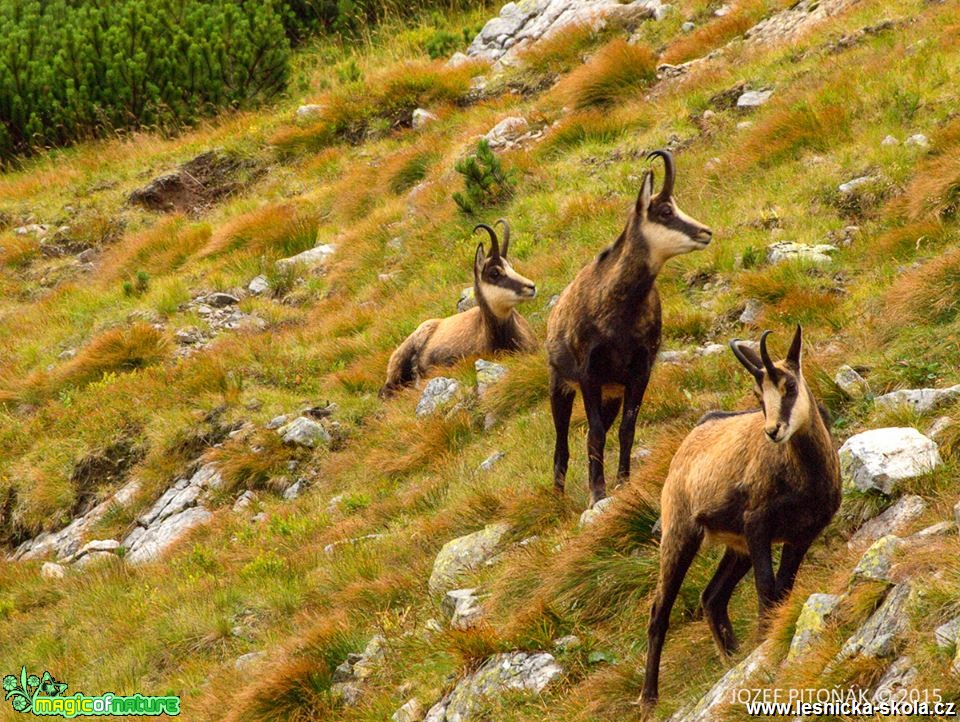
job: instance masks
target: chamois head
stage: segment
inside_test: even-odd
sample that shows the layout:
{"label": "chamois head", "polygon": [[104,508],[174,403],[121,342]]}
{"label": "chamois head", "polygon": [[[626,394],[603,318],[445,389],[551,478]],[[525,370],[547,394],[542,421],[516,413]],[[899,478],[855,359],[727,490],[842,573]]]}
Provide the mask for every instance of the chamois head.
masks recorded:
{"label": "chamois head", "polygon": [[510,238],[510,229],[506,220],[501,219],[496,222],[503,225],[504,231],[502,247],[493,227],[482,223],[474,227],[474,232],[483,228],[489,235],[492,243],[487,254],[482,243],[478,244],[476,252],[474,269],[475,291],[478,297],[478,303],[484,300],[493,313],[499,317],[506,317],[519,302],[536,297],[536,287],[534,282],[516,272],[507,260]]}
{"label": "chamois head", "polygon": [[654,150],[648,154],[648,158],[659,157],[664,161],[665,177],[661,191],[654,196],[654,172],[648,169],[644,172],[641,182],[641,188],[628,223],[627,234],[634,240],[644,242],[649,250],[649,261],[656,270],[667,260],[674,256],[705,248],[711,240],[712,232],[709,227],[687,215],[678,207],[673,195],[675,176],[675,168],[672,154],[665,150]]}
{"label": "chamois head", "polygon": [[767,330],[760,336],[760,356],[751,347],[736,339],[729,343],[737,359],[749,371],[756,381],[755,393],[760,401],[765,418],[764,432],[773,443],[785,443],[800,429],[806,426],[815,412],[811,395],[802,375],[801,362],[802,328],[798,325],[785,361],[773,363],[767,349],[766,340],[771,331]]}

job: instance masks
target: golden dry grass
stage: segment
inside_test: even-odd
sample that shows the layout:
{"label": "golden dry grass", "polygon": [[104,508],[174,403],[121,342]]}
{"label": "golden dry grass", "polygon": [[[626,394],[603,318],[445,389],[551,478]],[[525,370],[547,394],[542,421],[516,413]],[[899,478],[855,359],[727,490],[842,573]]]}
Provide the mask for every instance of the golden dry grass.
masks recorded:
{"label": "golden dry grass", "polygon": [[557,96],[577,109],[607,106],[625,101],[656,79],[656,57],[648,47],[641,45],[631,45],[623,39],[616,39],[601,48],[589,61],[566,76],[556,88]]}

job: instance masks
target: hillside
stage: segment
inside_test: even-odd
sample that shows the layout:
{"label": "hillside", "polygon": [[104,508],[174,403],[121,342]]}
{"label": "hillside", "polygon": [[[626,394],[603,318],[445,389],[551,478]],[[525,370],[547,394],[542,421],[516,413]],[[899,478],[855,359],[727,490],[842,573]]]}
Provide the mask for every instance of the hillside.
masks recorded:
{"label": "hillside", "polygon": [[[900,684],[960,703],[960,544],[960,245],[960,7],[935,0],[779,0],[523,3],[498,6],[380,26],[361,45],[318,39],[296,50],[288,98],[263,110],[222,115],[174,138],[140,132],[45,153],[0,176],[0,543],[0,673],[49,672],[75,692],[181,696],[184,720],[638,720],[650,600],[656,580],[659,490],[676,447],[706,410],[755,407],[752,384],[725,344],[772,329],[771,346],[782,357],[797,323],[803,324],[805,377],[831,415],[848,476],[841,511],[809,552],[792,595],[779,609],[766,642],[758,635],[752,575],[739,586],[729,607],[742,650],[723,661],[696,606],[723,550],[703,549],[680,592],[664,652],[657,720],[744,720],[744,706],[729,705],[730,687],[875,691]],[[638,190],[649,149],[675,152],[678,204],[714,230],[709,247],[668,261],[658,281],[663,304],[663,346],[640,412],[632,475],[599,510],[588,513],[586,420],[575,404],[566,497],[552,493],[553,433],[544,353],[498,357],[492,370],[472,359],[436,374],[457,381],[454,397],[418,414],[423,387],[378,399],[390,352],[424,319],[452,314],[472,278],[476,223],[510,219],[512,264],[538,285],[538,297],[519,306],[542,344],[552,303],[581,267],[618,237]],[[486,137],[508,176],[466,212],[451,197],[465,182],[455,167]],[[618,450],[611,432],[605,465],[610,488]],[[0,719],[22,718],[4,701]]]}

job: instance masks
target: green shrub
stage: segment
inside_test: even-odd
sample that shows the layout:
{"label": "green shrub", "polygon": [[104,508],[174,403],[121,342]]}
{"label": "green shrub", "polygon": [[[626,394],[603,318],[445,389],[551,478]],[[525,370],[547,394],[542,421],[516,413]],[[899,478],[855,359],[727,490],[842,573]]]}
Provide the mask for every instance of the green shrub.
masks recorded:
{"label": "green shrub", "polygon": [[496,205],[509,199],[513,194],[516,183],[515,171],[504,169],[500,160],[490,148],[487,139],[479,141],[477,153],[457,162],[454,169],[464,177],[465,188],[464,192],[454,192],[453,199],[464,213],[472,214],[484,207]]}
{"label": "green shrub", "polygon": [[424,49],[431,59],[438,59],[446,57],[450,55],[460,47],[463,41],[462,37],[456,34],[446,30],[436,30],[427,40],[424,45]]}

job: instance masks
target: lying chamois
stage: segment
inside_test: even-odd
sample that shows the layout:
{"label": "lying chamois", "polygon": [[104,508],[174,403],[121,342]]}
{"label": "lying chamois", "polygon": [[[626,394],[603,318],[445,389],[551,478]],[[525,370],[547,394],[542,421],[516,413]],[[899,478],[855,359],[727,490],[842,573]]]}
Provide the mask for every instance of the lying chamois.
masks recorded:
{"label": "lying chamois", "polygon": [[[659,581],[650,617],[645,678],[641,700],[649,709],[657,700],[660,656],[672,607],[686,573],[704,538],[727,546],[715,574],[701,594],[701,606],[716,643],[724,657],[736,649],[737,641],[726,609],[735,587],[752,567],[759,600],[761,630],[765,628],[771,607],[788,596],[805,553],[839,508],[841,496],[840,466],[827,423],[827,419],[804,380],[801,367],[802,329],[798,326],[785,361],[773,364],[766,347],[767,330],[761,337],[759,358],[753,348],[736,340],[729,343],[737,359],[754,377],[761,409],[749,412],[707,414],[682,442],[672,461],[661,495],[662,528]],[[773,572],[771,545],[784,544],[777,574]]]}
{"label": "lying chamois", "polygon": [[665,167],[665,181],[659,194],[653,195],[654,178],[651,170],[644,171],[640,191],[625,228],[616,241],[581,270],[559,299],[549,319],[547,345],[550,368],[550,399],[556,435],[554,459],[554,488],[563,493],[569,456],[568,439],[569,423],[577,387],[581,392],[589,426],[588,445],[591,505],[605,497],[603,458],[606,435],[623,405],[619,437],[618,482],[628,477],[637,416],[660,343],[661,331],[661,307],[655,280],[664,262],[671,257],[704,248],[711,240],[711,229],[681,212],[672,196],[676,171],[671,153],[658,149],[648,155],[662,157]]}
{"label": "lying chamois", "polygon": [[537,341],[528,323],[514,308],[519,302],[536,297],[535,283],[517,273],[507,260],[511,232],[507,222],[501,218],[504,230],[502,248],[493,228],[485,224],[478,224],[473,231],[483,229],[489,234],[491,241],[490,253],[485,255],[483,243],[477,246],[474,267],[474,293],[477,306],[459,314],[442,319],[431,319],[424,322],[396,349],[389,359],[386,382],[379,394],[383,397],[402,387],[412,385],[432,368],[451,365],[464,358],[476,355],[486,355],[501,351],[531,352],[537,349]]}

